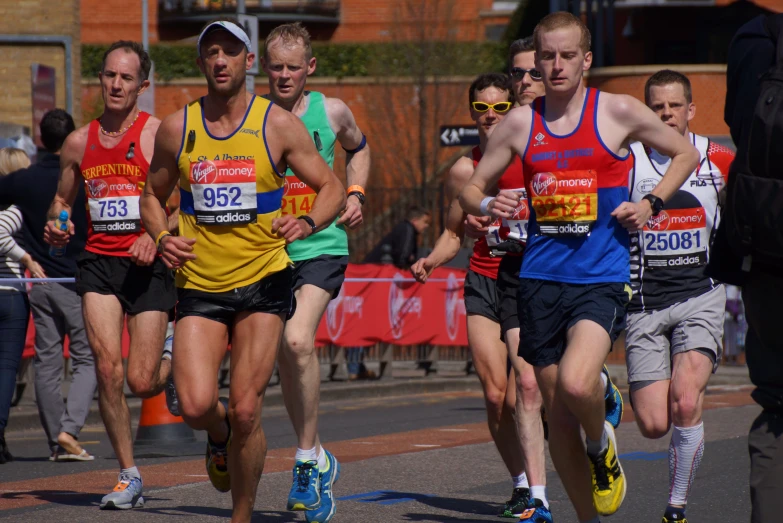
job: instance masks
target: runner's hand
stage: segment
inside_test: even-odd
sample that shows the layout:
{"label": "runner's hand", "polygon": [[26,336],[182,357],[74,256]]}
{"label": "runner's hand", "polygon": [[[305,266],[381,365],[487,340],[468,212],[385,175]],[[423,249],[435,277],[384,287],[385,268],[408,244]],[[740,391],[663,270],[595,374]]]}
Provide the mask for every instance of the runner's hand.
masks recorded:
{"label": "runner's hand", "polygon": [[132,262],[139,266],[151,266],[157,253],[154,240],[147,234],[142,234],[131,246],[128,251]]}
{"label": "runner's hand", "polygon": [[55,226],[55,220],[51,220],[47,222],[44,231],[44,241],[51,246],[59,248],[61,247],[65,247],[69,241],[70,237],[75,233],[75,228],[73,224],[70,220],[67,222],[68,226],[68,231],[63,231]]}
{"label": "runner's hand", "polygon": [[488,227],[493,221],[492,217],[486,216],[478,216],[468,215],[464,222],[465,228],[465,234],[469,237],[475,239],[479,239],[484,237],[488,231]]}
{"label": "runner's hand", "polygon": [[312,232],[311,226],[303,220],[299,219],[292,215],[286,215],[272,220],[272,232],[284,237],[288,245],[294,241],[303,239],[309,236]]}
{"label": "runner's hand", "polygon": [[498,218],[511,218],[517,207],[521,198],[521,194],[517,192],[508,190],[503,190],[498,193],[497,197],[490,201],[487,207],[493,217]]}
{"label": "runner's hand", "polygon": [[641,202],[636,203],[632,202],[624,202],[611,213],[611,216],[615,217],[624,228],[631,232],[640,231],[644,226],[652,215],[652,210],[650,205],[646,199]]}
{"label": "runner's hand", "polygon": [[338,225],[345,224],[351,229],[354,229],[363,223],[362,205],[356,196],[349,196],[344,210],[342,215],[337,222]]}
{"label": "runner's hand", "polygon": [[194,244],[197,241],[193,238],[189,238],[171,235],[165,236],[161,239],[162,249],[161,258],[169,269],[180,269],[187,261],[196,259],[196,255],[192,253]]}
{"label": "runner's hand", "polygon": [[426,283],[428,278],[434,270],[434,266],[430,262],[428,258],[421,258],[413,264],[410,268],[410,270],[414,278],[420,283]]}

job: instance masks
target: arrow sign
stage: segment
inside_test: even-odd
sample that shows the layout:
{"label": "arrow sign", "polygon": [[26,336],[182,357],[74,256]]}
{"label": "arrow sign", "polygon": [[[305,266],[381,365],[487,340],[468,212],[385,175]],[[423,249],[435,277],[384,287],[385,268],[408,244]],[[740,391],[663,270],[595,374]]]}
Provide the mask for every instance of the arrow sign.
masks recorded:
{"label": "arrow sign", "polygon": [[440,127],[440,143],[442,147],[461,146],[472,146],[479,145],[479,137],[478,130],[475,125],[447,125]]}

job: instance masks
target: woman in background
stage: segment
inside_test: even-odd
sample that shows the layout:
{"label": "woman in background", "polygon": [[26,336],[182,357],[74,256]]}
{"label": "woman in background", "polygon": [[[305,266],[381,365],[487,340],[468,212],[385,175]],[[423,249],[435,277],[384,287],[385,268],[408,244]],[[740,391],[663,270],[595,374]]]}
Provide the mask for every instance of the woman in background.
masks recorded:
{"label": "woman in background", "polygon": [[[10,407],[16,384],[17,371],[25,344],[29,315],[29,305],[25,283],[0,283],[0,465],[13,460],[5,441],[5,430],[9,416]],[[18,279],[24,277],[24,269],[28,269],[33,277],[45,277],[44,272],[25,250],[21,242],[22,214],[14,205],[0,211],[0,279]],[[28,167],[31,161],[23,150],[12,148],[2,148],[0,152],[0,176]]]}

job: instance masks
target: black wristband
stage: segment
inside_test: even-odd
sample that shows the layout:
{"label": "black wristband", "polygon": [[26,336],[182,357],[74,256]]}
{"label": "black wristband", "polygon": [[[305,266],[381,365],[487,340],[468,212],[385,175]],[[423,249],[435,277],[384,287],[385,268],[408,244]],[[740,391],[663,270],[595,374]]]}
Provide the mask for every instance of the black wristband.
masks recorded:
{"label": "black wristband", "polygon": [[311,232],[315,232],[317,228],[317,227],[314,221],[310,217],[306,215],[303,215],[296,218],[305,221],[311,228]]}
{"label": "black wristband", "polygon": [[366,199],[364,194],[358,191],[353,191],[347,194],[347,196],[356,196],[359,201],[361,205],[364,205]]}

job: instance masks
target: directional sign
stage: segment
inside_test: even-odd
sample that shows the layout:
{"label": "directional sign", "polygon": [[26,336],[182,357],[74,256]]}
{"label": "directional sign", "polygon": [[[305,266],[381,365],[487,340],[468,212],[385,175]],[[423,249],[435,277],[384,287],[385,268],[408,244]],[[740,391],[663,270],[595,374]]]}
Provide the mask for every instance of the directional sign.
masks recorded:
{"label": "directional sign", "polygon": [[258,66],[260,58],[258,46],[259,35],[258,18],[252,15],[238,15],[238,20],[250,38],[251,44],[251,48],[250,52],[254,53],[256,57],[252,67],[247,72],[248,75],[259,75],[259,66]]}
{"label": "directional sign", "polygon": [[473,125],[448,125],[440,127],[440,143],[442,147],[459,146],[473,146],[480,144],[477,126]]}

